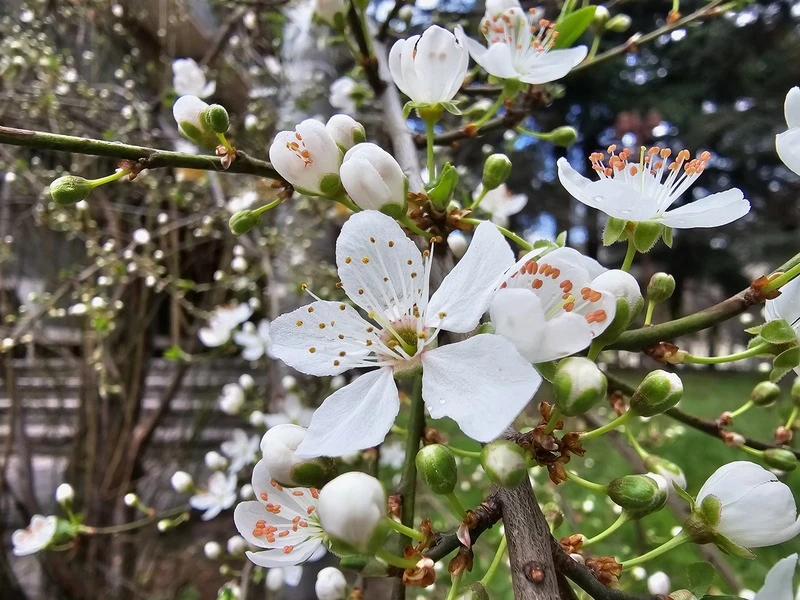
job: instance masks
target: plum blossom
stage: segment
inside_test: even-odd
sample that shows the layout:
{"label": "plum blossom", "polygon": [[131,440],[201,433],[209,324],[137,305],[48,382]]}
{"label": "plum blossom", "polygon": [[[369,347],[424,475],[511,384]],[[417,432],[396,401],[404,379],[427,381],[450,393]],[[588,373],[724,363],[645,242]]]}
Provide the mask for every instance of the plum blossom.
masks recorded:
{"label": "plum blossom", "polygon": [[234,511],[234,522],[239,533],[251,544],[264,550],[246,553],[248,558],[257,565],[268,568],[298,565],[306,561],[322,546],[324,535],[317,515],[319,492],[313,488],[285,488],[274,480],[262,459],[254,468],[252,483],[257,500],[241,502]]}
{"label": "plum blossom", "polygon": [[789,487],[780,481],[774,474],[758,465],[747,461],[734,461],[716,470],[700,489],[695,502],[699,505],[708,497],[714,497],[719,503],[719,519],[713,529],[736,544],[748,548],[757,548],[779,544],[795,537],[800,533],[800,527],[795,500]]}
{"label": "plum blossom", "polygon": [[[491,215],[491,221],[502,227],[507,227],[509,223],[509,217],[520,212],[528,202],[528,198],[526,194],[512,194],[504,183],[494,189],[487,192],[481,201],[480,208]],[[477,198],[481,196],[483,186],[479,185],[475,192],[474,197]]]}
{"label": "plum blossom", "polygon": [[268,570],[265,581],[267,589],[271,591],[277,591],[281,589],[285,586],[290,587],[297,587],[302,579],[303,567],[299,565],[284,567],[273,567]]}
{"label": "plum blossom", "polygon": [[754,596],[754,600],[794,600],[793,585],[793,579],[798,562],[798,554],[795,553],[780,560],[770,569],[765,578],[764,584]]}
{"label": "plum blossom", "polygon": [[539,19],[539,14],[534,11],[527,14],[517,6],[512,6],[493,16],[489,14],[489,6],[481,25],[481,31],[488,43],[488,48],[468,37],[460,26],[456,28],[456,37],[468,50],[473,59],[490,74],[501,79],[517,80],[524,83],[541,84],[557,80],[565,76],[586,57],[587,49],[584,45],[566,49],[553,49],[557,35],[554,29],[554,24]]}
{"label": "plum blossom", "polygon": [[596,279],[603,276],[594,269],[590,272],[588,259],[573,249],[559,248],[541,257],[542,250],[533,250],[505,272],[491,305],[490,314],[496,332],[513,342],[520,354],[532,363],[540,363],[565,357],[584,349],[611,324],[616,311],[616,296],[595,284]]}
{"label": "plum blossom", "polygon": [[207,347],[217,347],[223,345],[230,339],[232,331],[239,325],[245,321],[252,315],[253,309],[246,303],[230,306],[221,306],[216,309],[209,320],[208,327],[202,328],[198,331],[198,336],[201,342]]}
{"label": "plum blossom", "polygon": [[238,497],[236,474],[231,472],[227,474],[217,471],[210,476],[207,483],[207,489],[199,491],[189,499],[189,505],[196,510],[205,511],[200,518],[205,521],[211,520],[223,511],[228,509],[234,504]]}
{"label": "plum blossom", "polygon": [[319,572],[315,584],[315,591],[318,600],[345,600],[347,589],[347,582],[342,572],[338,569],[334,567],[326,567]]}
{"label": "plum blossom", "polygon": [[[346,295],[369,315],[369,322],[347,303],[319,300],[275,319],[271,328],[274,355],[301,372],[317,376],[338,375],[352,368],[375,367],[328,397],[313,416],[308,432],[297,451],[300,457],[339,456],[381,443],[399,411],[399,398],[394,375],[422,370],[422,396],[432,418],[451,417],[465,433],[481,442],[496,438],[515,418],[540,386],[540,377],[504,337],[482,333],[460,342],[436,348],[434,343],[441,330],[462,333],[473,331],[488,306],[496,279],[513,261],[513,252],[493,224],[479,224],[467,254],[445,278],[439,288],[429,300],[430,259],[423,256],[394,220],[380,212],[367,210],[351,216],[342,229],[335,248],[338,271]],[[485,409],[491,397],[491,410]]]}
{"label": "plum blossom", "polygon": [[324,486],[319,495],[319,505],[318,509],[320,522],[326,533],[333,539],[343,543],[359,552],[367,553],[379,525],[387,516],[387,500],[386,493],[381,484],[376,478],[361,472],[347,472],[337,477]]}
{"label": "plum blossom", "polygon": [[46,548],[52,541],[56,533],[58,520],[56,516],[44,516],[36,514],[31,519],[30,524],[24,529],[19,529],[13,532],[11,539],[13,548],[13,554],[16,556],[24,556],[36,553]]}
{"label": "plum blossom", "polygon": [[392,46],[389,56],[389,66],[392,78],[399,89],[417,105],[434,105],[450,102],[461,87],[466,76],[469,59],[469,54],[461,41],[446,29],[433,25],[424,31],[422,35],[415,35],[403,40],[399,40]]}
{"label": "plum blossom", "polygon": [[271,341],[269,331],[269,321],[264,319],[259,322],[258,328],[249,322],[244,325],[241,331],[233,333],[233,339],[235,343],[243,348],[241,355],[245,360],[254,361],[259,359],[264,356],[272,356],[270,350]]}
{"label": "plum blossom", "polygon": [[230,459],[230,472],[237,473],[247,465],[253,462],[259,450],[260,444],[259,435],[249,436],[243,429],[235,429],[232,434],[232,438],[222,443],[221,446],[222,453]]}
{"label": "plum blossom", "polygon": [[173,78],[173,86],[179,96],[192,95],[202,98],[210,97],[216,90],[216,85],[215,81],[207,82],[203,69],[199,66],[195,60],[190,59],[177,59],[172,62]]}
{"label": "plum blossom", "polygon": [[631,152],[626,148],[616,154],[616,145],[608,146],[608,161],[603,153],[595,152],[589,156],[593,168],[600,178],[594,182],[582,176],[563,157],[558,160],[558,175],[563,186],[575,199],[588,206],[602,211],[611,217],[633,222],[654,221],[668,227],[680,229],[718,227],[736,220],[749,213],[750,205],[740,189],[734,188],[713,194],[672,210],[667,210],[683,196],[704,171],[711,157],[709,151],[692,160],[687,150],[682,150],[671,160],[671,150],[654,147],[642,152],[640,160],[636,163],[629,163]]}
{"label": "plum blossom", "polygon": [[776,149],[779,156],[786,166],[796,174],[800,175],[800,87],[796,86],[789,91],[786,97],[784,106],[786,119],[788,130],[776,136]]}
{"label": "plum blossom", "polygon": [[307,195],[326,196],[340,192],[339,171],[343,156],[334,139],[322,123],[313,119],[306,119],[296,126],[295,131],[282,131],[277,134],[269,150],[270,161],[279,174],[301,192]]}

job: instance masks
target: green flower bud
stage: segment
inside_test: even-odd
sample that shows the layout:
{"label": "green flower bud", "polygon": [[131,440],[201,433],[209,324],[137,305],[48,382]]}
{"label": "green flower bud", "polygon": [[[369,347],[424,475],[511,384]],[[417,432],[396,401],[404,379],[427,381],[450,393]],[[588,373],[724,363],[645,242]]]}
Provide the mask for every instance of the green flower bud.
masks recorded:
{"label": "green flower bud", "polygon": [[515,487],[521,483],[527,475],[527,464],[525,452],[519,445],[506,440],[497,440],[486,445],[481,452],[481,465],[493,483],[503,487]]}
{"label": "green flower bud", "polygon": [[495,189],[507,180],[511,172],[512,164],[509,158],[503,154],[498,153],[488,156],[484,164],[482,179],[483,188],[488,191]]}
{"label": "green flower bud", "polygon": [[234,235],[244,235],[260,224],[261,217],[252,210],[242,210],[233,214],[229,220],[229,228]]}
{"label": "green flower bud", "polygon": [[623,14],[618,14],[610,19],[606,24],[606,30],[615,32],[620,33],[627,31],[630,27],[632,22],[631,18],[627,15]]}
{"label": "green flower bud", "polygon": [[474,582],[467,587],[462,593],[457,596],[456,600],[489,600],[489,596],[485,587],[479,582]]}
{"label": "green flower bud", "polygon": [[637,415],[647,417],[658,415],[675,406],[682,397],[683,389],[682,381],[677,374],[661,370],[657,370],[648,374],[639,385],[631,397],[630,402],[630,409]]}
{"label": "green flower bud", "polygon": [[222,134],[226,133],[228,131],[230,124],[228,112],[224,107],[218,104],[212,104],[204,111],[204,117],[207,124],[215,133]]}
{"label": "green flower bud", "polygon": [[668,496],[667,483],[662,477],[654,474],[645,475],[628,475],[615,479],[607,485],[607,492],[612,501],[623,508],[633,516],[639,518],[661,509],[665,504]]}
{"label": "green flower bud", "polygon": [[795,379],[795,380],[791,388],[791,399],[795,405],[800,406],[800,377]]}
{"label": "green flower bud", "polygon": [[648,300],[655,303],[659,303],[664,301],[671,297],[675,289],[675,281],[672,275],[662,272],[658,272],[652,276],[647,287],[647,292]]}
{"label": "green flower bud", "polygon": [[779,386],[772,382],[768,381],[761,381],[753,389],[750,395],[750,400],[757,406],[765,407],[774,404],[780,394],[780,390]]}
{"label": "green flower bud", "polygon": [[[459,180],[459,176],[455,167],[448,162],[443,168],[433,188],[427,192],[428,197],[432,204],[440,209],[444,210],[452,198],[454,192]],[[406,212],[404,207],[403,212]]]}
{"label": "green flower bud", "polygon": [[602,32],[606,23],[607,23],[610,18],[610,14],[608,10],[605,6],[600,5],[596,7],[593,20],[592,25]]}
{"label": "green flower bud", "polygon": [[642,221],[636,223],[633,235],[633,242],[637,251],[641,253],[646,253],[655,245],[661,236],[663,231],[663,227],[660,223],[653,221]]}
{"label": "green flower bud", "polygon": [[457,469],[454,455],[447,447],[441,444],[434,444],[423,447],[418,453],[415,460],[418,471],[428,487],[436,494],[447,494],[452,493],[457,482]]}
{"label": "green flower bud", "polygon": [[575,128],[568,126],[561,126],[551,131],[548,135],[549,139],[555,146],[568,147],[575,143],[577,136],[577,132]]}
{"label": "green flower bud", "polygon": [[607,396],[607,381],[606,377],[593,361],[582,357],[574,357],[561,360],[557,366],[553,383],[556,405],[564,416],[575,416],[582,415]]}
{"label": "green flower bud", "polygon": [[796,469],[797,463],[797,459],[793,452],[780,448],[771,448],[763,451],[763,461],[770,467],[783,471],[792,471]]}
{"label": "green flower bud", "polygon": [[49,191],[53,201],[60,205],[71,205],[85,199],[94,187],[90,181],[82,177],[70,175],[66,175],[54,180],[50,185]]}

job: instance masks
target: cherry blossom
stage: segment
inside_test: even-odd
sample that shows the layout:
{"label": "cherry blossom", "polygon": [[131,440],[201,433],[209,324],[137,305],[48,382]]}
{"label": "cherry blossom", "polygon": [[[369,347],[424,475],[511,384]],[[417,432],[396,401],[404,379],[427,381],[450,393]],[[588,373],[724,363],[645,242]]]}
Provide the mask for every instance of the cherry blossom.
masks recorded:
{"label": "cherry blossom", "polygon": [[259,359],[264,356],[271,356],[270,348],[271,342],[269,331],[269,321],[263,318],[259,323],[257,328],[251,322],[245,323],[241,331],[238,331],[233,334],[233,339],[235,343],[243,348],[241,355],[245,360],[254,361]]}
{"label": "cherry blossom", "polygon": [[277,134],[269,150],[270,161],[279,174],[301,192],[307,195],[326,196],[340,192],[339,169],[342,159],[342,153],[334,139],[322,123],[313,119],[306,119],[296,126],[295,131],[282,131]]}
{"label": "cherry blossom", "polygon": [[230,459],[229,471],[233,473],[237,473],[247,465],[253,462],[259,450],[260,444],[259,435],[249,436],[243,429],[235,429],[232,433],[232,438],[222,443],[221,446],[222,453]]}
{"label": "cherry blossom", "polygon": [[218,307],[214,312],[209,320],[208,327],[202,328],[198,331],[198,336],[201,342],[207,347],[218,347],[228,342],[234,329],[249,318],[252,314],[253,310],[248,304],[243,303],[238,305]]}
{"label": "cherry blossom", "polygon": [[362,209],[387,210],[396,209],[402,211],[406,205],[408,186],[408,180],[401,167],[391,154],[373,143],[359,143],[346,152],[340,171],[343,186],[355,203]]}
{"label": "cherry blossom", "polygon": [[33,554],[46,548],[52,541],[55,535],[57,528],[57,516],[44,516],[36,514],[31,519],[30,523],[25,529],[21,529],[14,531],[11,537],[14,556],[23,556]]}
{"label": "cherry blossom", "polygon": [[331,106],[344,113],[350,115],[355,115],[356,111],[356,103],[353,96],[353,92],[357,89],[357,85],[356,81],[349,77],[342,77],[337,79],[331,84],[329,92],[329,102]]}
{"label": "cherry blossom", "polygon": [[173,86],[179,96],[189,95],[193,95],[201,98],[205,98],[212,95],[216,89],[216,85],[215,81],[207,82],[203,69],[199,66],[195,60],[190,59],[177,59],[172,62],[173,78]]}
{"label": "cherry blossom", "polygon": [[238,495],[236,476],[233,472],[227,474],[217,471],[210,476],[207,483],[207,489],[199,491],[189,499],[189,505],[196,510],[205,511],[201,517],[203,521],[211,520],[225,510],[231,508],[237,499]]}
{"label": "cherry blossom", "polygon": [[563,186],[575,199],[612,217],[632,222],[653,221],[677,229],[715,227],[727,224],[749,213],[750,204],[744,197],[742,191],[736,188],[712,194],[672,210],[667,210],[683,196],[704,171],[711,157],[709,151],[692,160],[688,151],[682,149],[673,159],[671,150],[654,147],[642,152],[638,162],[630,163],[631,152],[626,148],[618,153],[615,145],[608,147],[608,159],[600,152],[592,153],[589,158],[600,179],[593,182],[581,175],[563,158],[558,159],[558,175]]}
{"label": "cherry blossom", "polygon": [[271,328],[274,355],[301,372],[316,376],[337,375],[352,368],[375,367],[328,397],[314,415],[305,438],[297,451],[299,456],[339,456],[382,443],[399,410],[399,397],[393,376],[422,370],[422,397],[432,418],[450,417],[456,421],[464,433],[482,442],[497,437],[517,416],[539,386],[540,377],[504,337],[482,333],[464,341],[436,348],[435,342],[441,329],[462,334],[473,330],[488,307],[497,277],[513,262],[513,252],[494,226],[487,223],[478,226],[467,254],[445,278],[439,288],[429,300],[430,261],[426,252],[425,258],[393,219],[374,210],[354,214],[343,226],[336,248],[338,271],[345,294],[369,315],[369,322],[347,303],[319,300],[275,319]]}
{"label": "cherry blossom", "polygon": [[785,114],[788,130],[776,136],[776,149],[779,156],[786,166],[800,176],[800,87],[796,86],[789,91],[785,100]]}
{"label": "cherry blossom", "polygon": [[[487,192],[481,201],[480,208],[491,215],[491,221],[502,227],[507,227],[509,223],[509,217],[520,212],[524,208],[528,201],[528,196],[524,194],[512,194],[504,183],[494,189]],[[474,197],[479,198],[482,192],[482,184],[475,191]]]}

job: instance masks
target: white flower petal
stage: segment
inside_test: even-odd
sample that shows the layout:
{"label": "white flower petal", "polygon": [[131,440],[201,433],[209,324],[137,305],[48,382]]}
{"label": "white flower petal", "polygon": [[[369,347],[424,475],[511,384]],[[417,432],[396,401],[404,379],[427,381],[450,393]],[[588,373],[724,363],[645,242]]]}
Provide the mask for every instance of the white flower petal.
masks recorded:
{"label": "white flower petal", "polygon": [[286,553],[281,549],[267,550],[257,552],[247,551],[246,556],[255,564],[267,568],[282,568],[303,563],[317,550],[323,541],[316,539],[310,539],[293,546],[292,552]]}
{"label": "white flower petal", "polygon": [[573,48],[557,50],[551,50],[544,54],[537,55],[521,68],[522,74],[520,81],[532,84],[541,84],[558,80],[565,76],[587,56],[587,46],[578,46]]}
{"label": "white flower petal", "polygon": [[696,501],[699,505],[707,495],[714,495],[724,504],[737,500],[750,488],[762,483],[777,480],[776,476],[759,465],[748,461],[734,461],[719,468],[711,475],[701,488],[696,497]]}
{"label": "white flower petal", "polygon": [[198,332],[198,337],[205,347],[218,347],[226,343],[230,338],[230,330],[226,330],[207,328],[201,328]]}
{"label": "white flower petal", "polygon": [[203,87],[199,95],[202,99],[210,96],[214,94],[216,90],[216,81],[210,81]]}
{"label": "white flower petal", "polygon": [[765,311],[767,320],[784,319],[797,330],[800,328],[800,278],[795,278],[780,289],[781,294],[777,298],[767,301],[765,305]]}
{"label": "white flower petal", "polygon": [[457,343],[448,345],[426,352],[422,356],[423,370],[423,398],[432,418],[451,417],[465,434],[480,442],[487,442],[497,437],[509,426],[528,403],[541,383],[541,377],[529,363],[517,353],[512,344],[500,335],[482,334]]}
{"label": "white flower petal", "polygon": [[794,86],[787,94],[784,106],[784,112],[788,128],[800,128],[800,87]]}
{"label": "white flower petal", "polygon": [[463,60],[464,55],[468,55],[467,50],[462,47],[451,32],[435,25],[426,29],[417,45],[414,57],[417,74],[425,83],[430,100],[438,102],[452,100],[450,91],[456,83],[460,86],[463,82],[466,70]]}
{"label": "white flower petal", "polygon": [[508,45],[504,44],[493,44],[488,47],[485,47],[477,41],[467,36],[460,27],[456,27],[456,35],[461,41],[475,62],[490,74],[502,79],[517,78],[519,75],[513,65],[513,58],[512,53]]}
{"label": "white flower petal", "polygon": [[428,102],[430,99],[427,89],[426,83],[420,78],[416,68],[416,63],[414,58],[415,50],[421,36],[410,36],[401,49],[400,64],[403,81],[409,93],[407,94],[413,101],[420,102]]}
{"label": "white flower petal", "polygon": [[754,600],[793,600],[793,579],[798,561],[798,554],[795,553],[787,557],[778,561],[770,570],[767,574],[763,585],[756,595]]}
{"label": "white flower petal", "polygon": [[399,411],[399,397],[391,368],[382,368],[367,373],[330,395],[315,412],[305,438],[296,451],[297,457],[339,456],[378,445],[382,442],[393,423]]}
{"label": "white flower petal", "polygon": [[725,225],[746,215],[750,210],[750,204],[744,197],[742,191],[736,188],[713,194],[667,212],[663,215],[662,222],[669,227],[678,228],[705,228]]}
{"label": "white flower petal", "polygon": [[780,158],[788,168],[800,176],[800,125],[776,136],[776,150]]}
{"label": "white flower petal", "polygon": [[[284,568],[284,581],[287,586],[292,587],[297,587],[302,579],[303,571],[302,566],[292,566]],[[314,549],[313,553],[317,551],[317,549]],[[309,560],[312,558],[309,554]]]}
{"label": "white flower petal", "polygon": [[408,238],[394,219],[377,211],[369,210],[353,214],[343,226],[336,244],[336,261],[343,288],[351,300],[366,311],[384,315],[391,321],[409,314],[423,289],[425,271],[421,254],[414,243]]}
{"label": "white flower petal", "polygon": [[642,221],[649,220],[657,214],[658,206],[655,200],[648,196],[642,196],[639,190],[632,186],[613,179],[605,179],[592,182],[584,188],[582,197],[576,198],[588,206],[598,209],[610,216],[630,221]]}
{"label": "white flower petal", "polygon": [[584,193],[584,189],[593,181],[579,174],[569,163],[566,158],[558,158],[557,165],[558,176],[562,185],[570,195],[581,202],[585,203],[583,199]]}
{"label": "white flower petal", "polygon": [[[411,97],[411,89],[407,86],[403,72],[402,65],[402,56],[409,42],[418,40],[420,36],[412,36],[405,40],[399,40],[394,43],[389,54],[389,67],[392,78],[397,86],[406,96]],[[409,46],[409,52],[413,52],[413,44]]]}
{"label": "white flower petal", "polygon": [[475,328],[490,304],[494,285],[505,269],[514,263],[514,254],[504,237],[493,224],[482,223],[477,228],[467,252],[450,273],[447,274],[438,290],[433,295],[426,311],[426,326],[439,326],[448,331],[462,333],[470,331]]}
{"label": "white flower petal", "polygon": [[353,307],[339,302],[317,301],[282,315],[273,321],[270,328],[272,343],[271,351],[273,355],[299,371],[311,375],[336,375],[357,366],[363,366],[363,359],[372,353],[366,342],[379,340],[373,327],[359,315]]}

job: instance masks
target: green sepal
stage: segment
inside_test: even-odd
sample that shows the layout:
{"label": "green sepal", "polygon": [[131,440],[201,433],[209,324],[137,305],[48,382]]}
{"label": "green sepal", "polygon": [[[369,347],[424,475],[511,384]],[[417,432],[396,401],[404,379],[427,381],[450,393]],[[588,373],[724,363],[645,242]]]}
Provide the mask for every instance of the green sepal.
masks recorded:
{"label": "green sepal", "polygon": [[449,113],[453,115],[458,116],[462,115],[462,111],[460,110],[455,102],[449,101],[451,102],[444,102],[440,103],[440,106]]}
{"label": "green sepal", "polygon": [[339,175],[335,173],[327,173],[322,178],[319,183],[320,190],[324,196],[332,198],[336,197],[342,193],[343,189]]}
{"label": "green sepal", "polygon": [[555,245],[560,248],[562,248],[565,246],[567,238],[567,230],[560,232],[557,236],[555,240]]}
{"label": "green sepal", "polygon": [[412,111],[415,107],[413,102],[409,101],[403,107],[402,112],[404,119],[407,119],[410,115]]}
{"label": "green sepal", "polygon": [[427,192],[428,197],[432,204],[440,210],[444,210],[447,206],[452,198],[459,180],[457,169],[448,162],[444,166],[433,188]]}
{"label": "green sepal", "polygon": [[604,246],[609,246],[622,239],[625,231],[627,221],[613,217],[609,217],[603,231],[602,241]]}
{"label": "green sepal", "polygon": [[747,333],[751,335],[759,335],[764,325],[763,324],[752,327],[743,330]]}
{"label": "green sepal", "polygon": [[737,544],[725,536],[717,532],[714,537],[714,543],[718,549],[727,554],[751,560],[755,558],[755,554],[747,548]]}
{"label": "green sepal", "polygon": [[657,222],[649,221],[643,221],[636,223],[633,235],[633,242],[637,251],[641,253],[647,253],[657,242],[662,234],[663,226]]}
{"label": "green sepal", "polygon": [[695,499],[687,492],[679,486],[674,482],[672,484],[673,489],[678,496],[680,498],[689,504],[690,510],[693,512],[696,506]]}
{"label": "green sepal", "polygon": [[296,486],[321,488],[338,474],[335,461],[328,457],[319,457],[306,460],[295,465],[291,469],[290,474]]}
{"label": "green sepal", "polygon": [[495,334],[495,328],[491,322],[487,322],[479,325],[475,330],[473,335],[477,335],[486,333],[489,334]]}
{"label": "green sepal", "polygon": [[554,46],[555,49],[569,48],[591,25],[595,17],[596,6],[587,6],[571,13],[559,21],[553,30],[558,33]]}
{"label": "green sepal", "polygon": [[382,205],[379,210],[383,213],[397,220],[405,216],[407,211],[407,202],[403,203],[405,204],[389,203]]}
{"label": "green sepal", "polygon": [[760,335],[765,341],[775,344],[781,344],[797,342],[797,334],[787,321],[781,319],[777,319],[767,323],[761,328]]}
{"label": "green sepal", "polygon": [[540,374],[544,379],[551,383],[553,382],[555,377],[557,366],[557,361],[547,361],[549,362],[535,363],[534,366],[535,368]]}
{"label": "green sepal", "polygon": [[664,224],[662,234],[662,238],[666,246],[671,249],[673,246],[673,229],[665,225]]}

